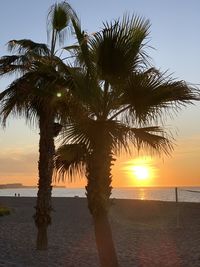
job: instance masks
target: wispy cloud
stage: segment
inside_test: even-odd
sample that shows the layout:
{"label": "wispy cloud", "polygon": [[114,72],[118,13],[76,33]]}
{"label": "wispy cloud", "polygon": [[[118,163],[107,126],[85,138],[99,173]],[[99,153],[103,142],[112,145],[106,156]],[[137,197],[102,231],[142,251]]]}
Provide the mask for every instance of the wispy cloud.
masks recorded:
{"label": "wispy cloud", "polygon": [[25,153],[17,149],[18,150],[6,151],[0,152],[0,176],[7,175],[11,174],[11,175],[15,174],[19,174],[23,175],[32,174],[37,172],[37,166],[38,156],[36,152]]}
{"label": "wispy cloud", "polygon": [[176,144],[174,152],[177,156],[183,155],[187,155],[189,156],[193,155],[194,156],[199,155],[200,157],[200,135],[194,135],[187,138],[184,138],[180,139],[178,143]]}

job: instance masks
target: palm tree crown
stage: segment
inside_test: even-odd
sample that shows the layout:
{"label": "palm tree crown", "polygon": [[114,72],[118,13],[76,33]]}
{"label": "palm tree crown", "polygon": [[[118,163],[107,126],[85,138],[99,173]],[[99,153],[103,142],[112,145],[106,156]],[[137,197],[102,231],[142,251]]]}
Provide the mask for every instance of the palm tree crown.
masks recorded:
{"label": "palm tree crown", "polygon": [[[159,149],[163,150],[167,153],[172,147],[169,140],[165,138],[164,129],[158,126],[158,122],[162,119],[164,114],[172,114],[183,106],[195,100],[199,100],[199,95],[198,90],[193,87],[187,85],[185,81],[176,81],[171,76],[167,75],[150,66],[148,60],[149,58],[145,51],[146,41],[149,31],[150,26],[149,21],[136,16],[130,17],[124,16],[122,20],[117,20],[111,23],[105,23],[102,30],[90,36],[81,30],[79,21],[72,20],[78,44],[67,48],[76,59],[74,63],[78,70],[72,73],[73,95],[76,99],[82,112],[77,114],[78,118],[71,118],[71,124],[67,126],[63,133],[63,142],[73,144],[85,144],[89,151],[93,150],[92,145],[101,127],[107,131],[112,143],[112,148],[116,151],[122,147],[128,150],[130,142],[137,146],[146,145],[158,151]],[[156,126],[152,126],[153,122]]]}

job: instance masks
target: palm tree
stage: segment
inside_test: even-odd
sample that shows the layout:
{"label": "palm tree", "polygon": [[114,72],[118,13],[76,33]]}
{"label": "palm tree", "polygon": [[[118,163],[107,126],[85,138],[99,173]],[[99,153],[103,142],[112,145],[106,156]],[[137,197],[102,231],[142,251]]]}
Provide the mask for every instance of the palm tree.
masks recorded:
{"label": "palm tree", "polygon": [[0,94],[1,109],[0,113],[3,119],[3,124],[5,125],[7,118],[10,114],[25,117],[27,122],[32,123],[38,122],[40,132],[38,169],[39,175],[37,201],[35,208],[36,212],[34,216],[36,225],[38,229],[37,240],[37,249],[41,250],[46,249],[48,245],[47,234],[47,230],[48,226],[51,222],[51,189],[53,166],[53,157],[55,152],[54,143],[54,138],[58,133],[61,127],[55,120],[59,120],[61,114],[67,112],[67,106],[69,102],[67,87],[70,83],[70,68],[65,65],[61,58],[57,56],[58,40],[61,45],[64,40],[66,29],[70,28],[70,21],[72,17],[76,20],[76,14],[68,3],[62,2],[51,6],[48,16],[48,28],[50,42],[50,46],[42,43],[36,43],[30,40],[25,39],[21,40],[12,40],[8,42],[9,51],[14,54],[1,57],[0,62],[0,74],[3,75],[16,73],[21,76],[15,80],[9,85],[7,89]]}
{"label": "palm tree", "polygon": [[164,128],[157,126],[162,122],[163,114],[170,114],[191,101],[199,99],[198,92],[183,81],[176,81],[148,65],[148,57],[144,50],[149,28],[149,21],[136,17],[125,17],[121,20],[116,20],[113,24],[105,23],[103,29],[92,36],[88,36],[81,28],[77,21],[72,20],[76,35],[78,44],[72,47],[67,47],[76,58],[75,64],[80,70],[73,73],[74,87],[74,95],[83,111],[79,112],[79,116],[73,116],[63,129],[61,146],[57,151],[55,159],[55,169],[59,179],[71,178],[76,174],[85,174],[87,181],[86,192],[89,210],[93,217],[96,241],[101,267],[114,267],[119,266],[114,246],[108,217],[109,203],[112,188],[111,184],[112,180],[111,169],[117,154],[122,150],[129,152],[133,146],[139,149],[146,147],[152,151],[170,153],[172,144]]}

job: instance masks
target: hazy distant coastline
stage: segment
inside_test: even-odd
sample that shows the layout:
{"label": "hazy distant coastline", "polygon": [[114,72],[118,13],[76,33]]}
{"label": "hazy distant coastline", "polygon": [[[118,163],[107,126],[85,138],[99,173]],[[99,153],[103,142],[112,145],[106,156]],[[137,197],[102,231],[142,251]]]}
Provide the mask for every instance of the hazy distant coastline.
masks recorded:
{"label": "hazy distant coastline", "polygon": [[13,183],[11,184],[0,184],[0,189],[4,189],[19,188],[35,188],[35,186],[26,186],[20,183]]}
{"label": "hazy distant coastline", "polygon": [[[22,188],[35,188],[38,186],[26,186],[20,183],[13,183],[11,184],[0,184],[0,189],[7,189]],[[52,187],[59,188],[65,188],[65,186],[54,186]]]}

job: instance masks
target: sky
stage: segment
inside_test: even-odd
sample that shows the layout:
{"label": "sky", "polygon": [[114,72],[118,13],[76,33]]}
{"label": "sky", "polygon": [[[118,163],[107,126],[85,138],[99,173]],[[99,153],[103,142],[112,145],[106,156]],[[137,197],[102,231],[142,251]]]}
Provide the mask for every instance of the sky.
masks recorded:
{"label": "sky", "polygon": [[[90,33],[100,30],[103,22],[108,21],[121,17],[124,13],[135,14],[148,18],[151,22],[150,35],[148,40],[151,47],[148,51],[154,66],[162,71],[167,71],[179,80],[184,80],[191,84],[200,85],[200,18],[199,14],[200,6],[200,0],[170,0],[166,1],[156,0],[106,0],[97,1],[93,0],[71,0],[70,3],[77,13],[81,20],[82,28]],[[122,155],[118,158],[113,169],[113,187],[142,186],[200,186],[200,124],[199,120],[200,110],[200,102],[195,105],[185,108],[172,119],[168,118],[166,122],[167,129],[172,132],[175,139],[174,144],[174,149],[170,157],[162,155],[150,157],[143,151],[140,155],[136,153],[130,156]],[[39,129],[27,127],[23,119],[10,118],[5,129],[0,128],[0,183],[11,183],[18,182],[28,185],[36,185],[38,177],[37,172]],[[31,39],[37,42],[46,42],[46,19],[49,7],[56,1],[46,0],[21,0],[15,1],[14,0],[1,1],[1,10],[0,23],[1,27],[0,50],[0,56],[7,54],[6,43],[13,39]],[[151,174],[148,179],[139,179],[134,173],[131,166],[145,165]],[[85,185],[85,179],[77,179],[76,182],[65,184],[69,187],[81,187]],[[0,91],[4,90],[11,79],[0,79]]]}

